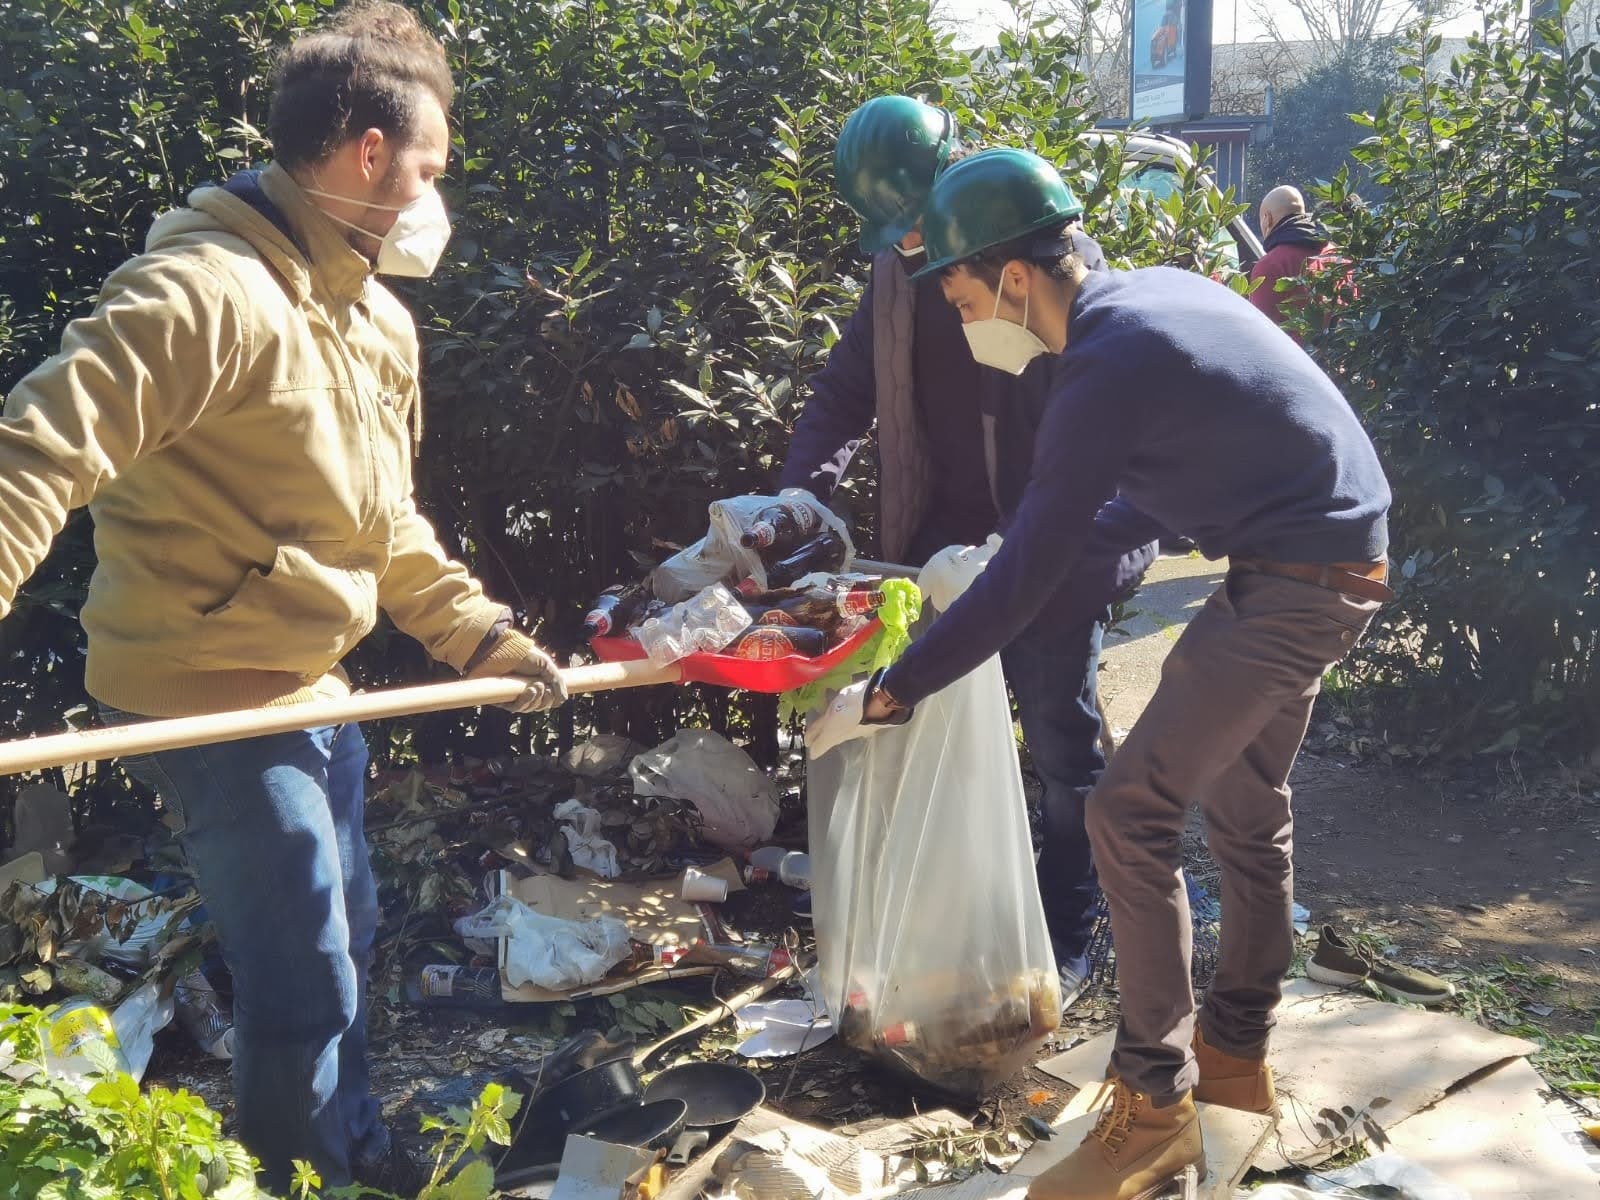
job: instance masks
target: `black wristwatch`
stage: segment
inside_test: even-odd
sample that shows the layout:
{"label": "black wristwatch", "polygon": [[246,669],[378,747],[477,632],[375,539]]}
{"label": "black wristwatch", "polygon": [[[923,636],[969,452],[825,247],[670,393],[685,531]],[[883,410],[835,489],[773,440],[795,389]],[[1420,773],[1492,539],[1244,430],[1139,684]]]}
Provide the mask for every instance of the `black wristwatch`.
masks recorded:
{"label": "black wristwatch", "polygon": [[[869,679],[863,701],[863,712],[862,723],[876,725],[903,725],[910,720],[914,712],[914,706],[902,705],[883,685],[883,680],[889,668],[885,667],[876,671]],[[880,698],[890,707],[889,716],[876,720],[865,717],[865,710],[874,698]]]}

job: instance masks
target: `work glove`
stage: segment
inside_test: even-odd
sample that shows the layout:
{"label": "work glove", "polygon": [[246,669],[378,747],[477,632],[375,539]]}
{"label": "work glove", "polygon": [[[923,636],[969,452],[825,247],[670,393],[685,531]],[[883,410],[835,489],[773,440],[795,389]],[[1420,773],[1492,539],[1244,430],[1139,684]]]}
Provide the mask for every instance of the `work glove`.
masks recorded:
{"label": "work glove", "polygon": [[807,725],[806,740],[810,757],[816,759],[849,741],[873,735],[892,725],[902,725],[910,719],[913,710],[909,707],[901,708],[885,720],[873,721],[866,718],[866,706],[885,673],[882,669],[870,678],[851,685],[838,693],[822,712],[811,718]]}
{"label": "work glove", "polygon": [[918,574],[917,584],[925,599],[941,612],[946,611],[978,576],[1001,545],[1002,540],[998,534],[991,534],[984,545],[963,547],[952,545],[939,551],[931,557]]}
{"label": "work glove", "polygon": [[559,668],[549,654],[520,632],[512,630],[504,634],[491,652],[469,672],[470,678],[509,677],[527,680],[527,690],[517,699],[499,706],[515,713],[526,713],[553,709],[564,703],[569,696]]}

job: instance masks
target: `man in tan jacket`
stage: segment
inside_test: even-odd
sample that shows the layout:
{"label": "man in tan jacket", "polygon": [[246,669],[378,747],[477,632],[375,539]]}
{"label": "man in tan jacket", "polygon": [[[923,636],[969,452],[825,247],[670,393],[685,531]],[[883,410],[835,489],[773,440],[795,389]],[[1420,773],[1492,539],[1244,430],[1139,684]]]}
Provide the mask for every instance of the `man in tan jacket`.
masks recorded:
{"label": "man in tan jacket", "polygon": [[[443,49],[399,4],[358,3],[288,48],[277,66],[271,115],[275,165],[193,192],[187,205],[156,220],[143,253],[111,274],[92,314],[69,325],[59,353],[15,386],[0,418],[0,618],[76,506],[91,507],[98,561],[81,618],[88,635],[87,688],[111,721],[283,704],[348,692],[340,661],[375,625],[380,608],[436,658],[466,673],[526,676],[521,712],[560,704],[565,694],[555,666],[445,550],[414,503],[411,461],[420,429],[417,334],[411,316],[373,274],[428,275],[449,235],[434,179],[446,168],[451,81]],[[393,1190],[413,1183],[367,1085],[365,983],[379,911],[361,823],[367,752],[353,724],[150,756],[124,764],[157,791],[176,823],[235,981],[235,1079],[240,1133],[275,1191],[286,1190],[292,1159],[308,1159],[330,1187],[358,1179]]]}

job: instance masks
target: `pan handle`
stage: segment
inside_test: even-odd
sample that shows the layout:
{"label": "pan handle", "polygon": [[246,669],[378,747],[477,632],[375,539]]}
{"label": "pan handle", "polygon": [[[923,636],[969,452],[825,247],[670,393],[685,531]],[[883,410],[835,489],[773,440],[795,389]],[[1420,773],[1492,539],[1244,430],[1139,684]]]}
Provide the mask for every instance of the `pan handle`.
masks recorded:
{"label": "pan handle", "polygon": [[704,1128],[687,1129],[678,1136],[667,1158],[668,1164],[676,1166],[686,1165],[695,1154],[709,1145],[709,1131]]}

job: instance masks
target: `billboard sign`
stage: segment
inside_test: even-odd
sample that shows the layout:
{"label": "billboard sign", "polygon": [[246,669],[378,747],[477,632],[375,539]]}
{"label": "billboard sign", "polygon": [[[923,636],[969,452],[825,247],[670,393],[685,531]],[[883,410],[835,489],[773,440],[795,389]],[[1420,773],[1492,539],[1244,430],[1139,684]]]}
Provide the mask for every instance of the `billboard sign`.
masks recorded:
{"label": "billboard sign", "polygon": [[1159,122],[1188,116],[1185,100],[1185,84],[1187,55],[1186,0],[1134,0],[1132,27],[1132,90],[1130,114],[1134,121]]}

